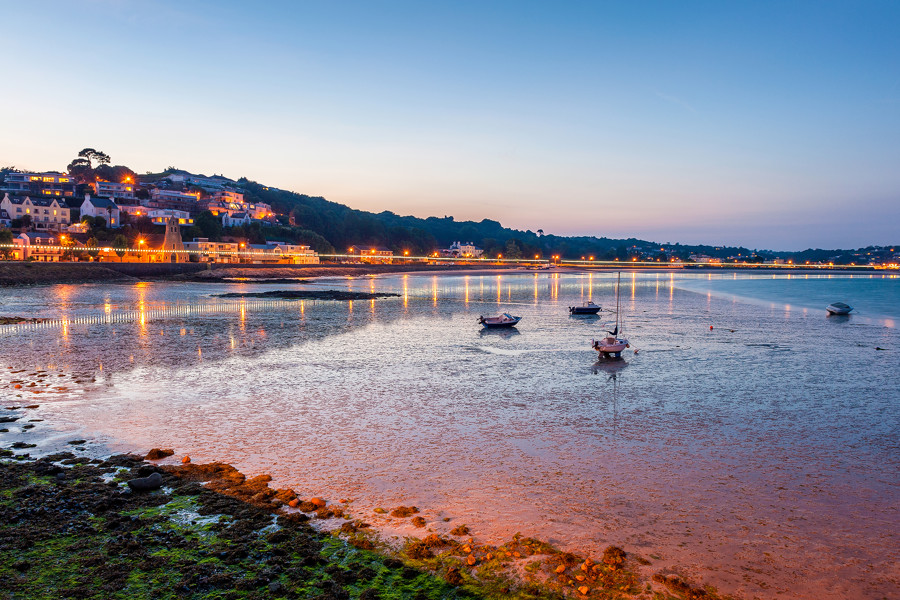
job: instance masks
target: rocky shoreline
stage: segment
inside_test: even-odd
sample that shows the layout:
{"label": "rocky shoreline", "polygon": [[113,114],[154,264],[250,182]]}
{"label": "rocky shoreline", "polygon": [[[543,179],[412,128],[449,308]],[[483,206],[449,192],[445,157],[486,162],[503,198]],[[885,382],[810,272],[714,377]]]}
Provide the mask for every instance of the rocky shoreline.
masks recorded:
{"label": "rocky shoreline", "polygon": [[[462,524],[446,535],[431,534],[406,538],[399,547],[384,542],[372,526],[352,511],[352,499],[303,498],[290,489],[271,489],[267,474],[249,478],[225,463],[193,464],[187,456],[178,464],[161,464],[174,450],[153,449],[144,457],[129,454],[95,458],[85,455],[86,439],[69,440],[70,450],[33,458],[28,452],[37,445],[19,441],[0,449],[0,588],[16,598],[361,598],[590,598],[717,599],[714,591],[693,587],[673,573],[646,574],[647,560],[610,545],[595,559],[563,552],[541,541],[517,535],[503,545],[479,544]],[[376,510],[424,529],[425,525],[416,506]],[[31,407],[8,407],[3,421],[12,424],[24,418]]]}

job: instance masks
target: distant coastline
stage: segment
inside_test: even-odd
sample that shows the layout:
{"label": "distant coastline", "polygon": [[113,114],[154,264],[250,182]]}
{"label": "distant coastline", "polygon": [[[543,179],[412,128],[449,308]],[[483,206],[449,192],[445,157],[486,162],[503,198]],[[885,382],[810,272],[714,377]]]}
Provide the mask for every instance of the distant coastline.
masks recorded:
{"label": "distant coastline", "polygon": [[697,267],[683,268],[635,266],[624,263],[621,267],[604,265],[533,270],[512,265],[456,264],[441,265],[417,264],[331,264],[309,265],[212,265],[193,263],[48,263],[5,261],[0,263],[0,287],[16,286],[113,282],[123,283],[140,281],[231,282],[238,280],[251,280],[288,279],[374,275],[400,273],[433,274],[452,274],[459,273],[478,274],[512,272],[550,273],[636,271],[654,271],[670,273],[689,272],[770,272],[783,274],[873,272],[865,268],[839,268],[830,269],[797,267],[793,268],[762,266],[752,268],[723,265],[719,267]]}

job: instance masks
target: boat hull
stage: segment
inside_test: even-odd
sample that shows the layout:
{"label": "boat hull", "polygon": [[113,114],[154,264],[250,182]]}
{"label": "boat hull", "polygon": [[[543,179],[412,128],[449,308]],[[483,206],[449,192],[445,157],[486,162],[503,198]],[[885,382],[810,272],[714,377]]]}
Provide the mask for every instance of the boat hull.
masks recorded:
{"label": "boat hull", "polygon": [[513,322],[499,323],[483,323],[483,327],[486,329],[492,329],[511,328],[517,326],[518,320]]}
{"label": "boat hull", "polygon": [[498,329],[515,327],[520,321],[522,317],[509,315],[503,315],[508,318],[500,317],[480,317],[479,322],[487,329]]}
{"label": "boat hull", "polygon": [[621,356],[621,352],[630,347],[628,340],[616,338],[614,343],[608,338],[606,339],[594,342],[592,347],[603,357],[607,357],[612,356],[617,357]]}
{"label": "boat hull", "polygon": [[578,315],[594,315],[598,314],[601,309],[600,307],[570,307],[569,309],[571,314]]}
{"label": "boat hull", "polygon": [[829,314],[834,315],[848,315],[853,309],[852,307],[845,305],[833,305],[835,304],[825,307]]}

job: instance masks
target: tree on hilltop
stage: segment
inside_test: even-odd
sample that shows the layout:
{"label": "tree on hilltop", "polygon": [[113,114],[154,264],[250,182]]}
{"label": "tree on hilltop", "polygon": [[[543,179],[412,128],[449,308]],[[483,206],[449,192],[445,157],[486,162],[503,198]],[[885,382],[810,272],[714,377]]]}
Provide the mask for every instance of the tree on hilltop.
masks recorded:
{"label": "tree on hilltop", "polygon": [[[105,153],[92,148],[85,148],[78,152],[77,156],[67,167],[67,172],[80,183],[94,183],[97,178],[95,170],[98,167],[109,164],[111,158]],[[96,161],[97,167],[93,166]]]}

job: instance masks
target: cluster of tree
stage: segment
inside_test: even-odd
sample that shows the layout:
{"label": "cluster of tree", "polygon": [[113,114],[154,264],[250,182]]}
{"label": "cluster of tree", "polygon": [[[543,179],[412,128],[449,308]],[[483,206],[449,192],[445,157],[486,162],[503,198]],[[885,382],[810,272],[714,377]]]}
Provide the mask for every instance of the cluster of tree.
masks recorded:
{"label": "cluster of tree", "polygon": [[454,241],[472,242],[484,249],[487,256],[502,255],[509,258],[531,258],[536,255],[545,258],[556,255],[572,258],[583,256],[627,258],[629,247],[648,248],[656,244],[632,238],[620,240],[587,236],[571,237],[544,235],[542,231],[521,231],[503,227],[499,222],[487,219],[480,221],[457,221],[451,216],[421,218],[410,216],[401,216],[387,210],[377,214],[356,210],[325,199],[264,186],[244,178],[237,183],[245,192],[245,201],[269,203],[275,212],[286,216],[287,223],[297,228],[318,234],[337,249],[346,249],[352,246],[384,246],[398,253],[408,251],[412,254],[427,254],[448,246]]}
{"label": "cluster of tree", "polygon": [[80,186],[84,186],[77,190],[79,194],[84,193],[86,186],[100,180],[120,183],[126,181],[137,182],[137,176],[135,172],[126,166],[118,165],[110,165],[111,159],[106,153],[90,148],[83,148],[67,167],[67,172]]}

